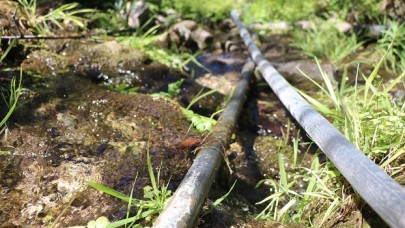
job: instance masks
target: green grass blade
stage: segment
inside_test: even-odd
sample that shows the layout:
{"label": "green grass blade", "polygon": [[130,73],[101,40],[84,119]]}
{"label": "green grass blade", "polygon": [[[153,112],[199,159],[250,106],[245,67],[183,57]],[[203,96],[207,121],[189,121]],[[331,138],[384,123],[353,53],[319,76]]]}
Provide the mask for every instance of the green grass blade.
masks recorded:
{"label": "green grass blade", "polygon": [[396,152],[395,154],[391,156],[379,166],[382,168],[383,168],[387,166],[393,161],[402,155],[405,154],[405,149],[403,148],[397,151]]}
{"label": "green grass blade", "polygon": [[286,191],[288,191],[288,189],[287,174],[285,170],[284,160],[281,152],[278,153],[279,172],[281,184],[285,190]]}
{"label": "green grass blade", "polygon": [[[96,189],[112,196],[120,199],[126,202],[130,202],[131,201],[130,197],[127,196],[123,194],[122,193],[110,188],[97,183],[85,180],[84,182],[88,184],[90,186]],[[133,198],[132,201],[135,201]]]}
{"label": "green grass blade", "polygon": [[158,197],[159,197],[159,190],[156,181],[151,162],[149,149],[149,145],[150,135],[149,137],[147,149],[147,164],[149,175],[155,196]]}
{"label": "green grass blade", "polygon": [[389,93],[390,90],[391,92],[391,89],[405,78],[405,72],[403,72],[400,76],[396,77],[384,90],[383,92],[384,94]]}
{"label": "green grass blade", "polygon": [[232,191],[237,182],[238,181],[235,181],[227,193],[216,200],[214,202],[211,206],[209,210],[206,212],[205,212],[203,216],[207,215],[205,214],[211,213],[213,209],[223,202],[229,195]]}
{"label": "green grass blade", "polygon": [[[387,51],[374,68],[372,72],[368,78],[366,78],[366,83],[364,89],[363,105],[368,103],[366,102],[370,88],[374,87],[373,86],[372,83],[377,76],[378,76],[378,72],[386,57],[386,56]],[[390,50],[392,46],[392,42],[389,48]],[[364,105],[367,106],[369,105]]]}

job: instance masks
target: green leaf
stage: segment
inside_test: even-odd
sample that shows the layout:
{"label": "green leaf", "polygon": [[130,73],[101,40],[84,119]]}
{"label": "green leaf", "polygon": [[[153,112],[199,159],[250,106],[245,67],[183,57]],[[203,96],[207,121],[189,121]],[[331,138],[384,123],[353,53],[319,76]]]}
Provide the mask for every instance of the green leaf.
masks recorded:
{"label": "green leaf", "polygon": [[182,84],[184,81],[184,79],[180,79],[179,81],[172,83],[171,82],[168,86],[168,92],[172,98],[173,97],[175,96],[180,92],[180,88]]}
{"label": "green leaf", "polygon": [[[91,186],[92,187],[98,190],[115,197],[120,199],[126,202],[129,202],[130,200],[130,198],[122,193],[108,187],[104,186],[100,184],[85,180],[84,182]],[[132,199],[132,201],[135,201],[135,199]]]}

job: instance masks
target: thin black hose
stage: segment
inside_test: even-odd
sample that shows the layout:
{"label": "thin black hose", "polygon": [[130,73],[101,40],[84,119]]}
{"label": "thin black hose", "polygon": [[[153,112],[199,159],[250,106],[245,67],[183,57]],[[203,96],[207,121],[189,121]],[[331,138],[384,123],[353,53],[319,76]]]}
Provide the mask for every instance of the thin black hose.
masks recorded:
{"label": "thin black hose", "polygon": [[219,119],[203,148],[199,152],[191,167],[178,188],[168,202],[163,211],[157,219],[153,226],[157,228],[180,227],[193,227],[205,199],[206,198],[222,162],[224,153],[229,144],[233,130],[237,122],[239,114],[246,99],[246,95],[249,88],[249,82],[254,70],[254,64],[250,59],[243,67],[241,78],[234,90],[232,97]]}

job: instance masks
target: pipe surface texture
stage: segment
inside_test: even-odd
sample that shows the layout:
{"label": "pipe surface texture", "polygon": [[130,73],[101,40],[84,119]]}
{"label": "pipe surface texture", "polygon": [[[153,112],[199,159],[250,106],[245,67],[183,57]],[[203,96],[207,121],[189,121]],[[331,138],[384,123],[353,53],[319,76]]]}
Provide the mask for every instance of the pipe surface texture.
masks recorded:
{"label": "pipe surface texture", "polygon": [[191,167],[172,197],[170,198],[163,211],[159,216],[153,226],[157,228],[186,227],[193,227],[196,219],[220,167],[223,159],[223,155],[230,141],[231,135],[243,105],[246,99],[246,95],[249,88],[249,82],[255,66],[250,59],[244,66],[242,71],[241,78],[234,90],[232,97],[219,119],[212,132],[207,139],[207,142],[197,155]]}
{"label": "pipe surface texture", "polygon": [[232,11],[231,15],[239,30],[241,36],[249,50],[252,57],[262,75],[274,92],[291,114],[305,130],[311,138],[336,166],[342,174],[360,195],[380,216],[384,221],[392,227],[405,227],[405,190],[366,156],[352,144],[327,120],[312,108],[280,74],[275,69],[263,56],[259,49],[255,45],[248,31],[242,24],[236,11]]}

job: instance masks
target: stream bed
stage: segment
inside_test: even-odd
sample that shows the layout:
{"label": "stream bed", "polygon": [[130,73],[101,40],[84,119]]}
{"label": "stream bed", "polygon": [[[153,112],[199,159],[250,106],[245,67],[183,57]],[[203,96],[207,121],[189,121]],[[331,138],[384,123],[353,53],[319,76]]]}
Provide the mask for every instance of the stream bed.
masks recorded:
{"label": "stream bed", "polygon": [[[33,51],[26,57],[19,59],[23,72],[23,85],[25,89],[18,106],[2,134],[0,141],[0,223],[2,227],[62,227],[86,225],[89,221],[105,215],[112,222],[126,217],[127,203],[95,190],[86,184],[85,180],[99,183],[129,195],[134,181],[133,197],[142,200],[144,187],[151,184],[148,171],[146,151],[149,151],[155,173],[160,172],[159,185],[168,184],[168,190],[175,191],[191,164],[200,146],[209,132],[199,132],[192,127],[180,107],[187,107],[199,91],[218,90],[190,107],[193,111],[208,117],[222,108],[238,80],[242,66],[248,55],[241,44],[237,31],[233,31],[230,37],[240,48],[232,51],[216,49],[196,57],[208,71],[195,67],[194,77],[151,60],[147,55],[115,41],[63,40],[45,42],[46,49]],[[256,204],[271,194],[269,185],[256,186],[259,181],[268,178],[279,179],[278,152],[281,142],[288,136],[285,150],[292,150],[291,145],[293,138],[301,141],[299,160],[303,167],[309,167],[316,147],[303,146],[308,140],[269,88],[257,76],[245,105],[233,142],[225,155],[225,163],[212,189],[197,223],[198,227],[306,227],[302,224],[281,225],[280,223],[254,219],[266,205]],[[291,83],[303,90],[315,91],[315,87],[296,70],[297,66],[318,82],[322,79],[317,65],[286,44],[282,36],[277,36],[271,40],[267,40],[263,48],[265,55]],[[171,99],[149,95],[168,91],[167,84],[181,80],[185,80],[178,94]],[[236,180],[236,185],[231,194],[221,204],[210,211],[213,202],[227,192]],[[124,93],[112,90],[123,84],[129,88],[138,88],[136,93]],[[19,70],[2,71],[2,79],[9,81],[12,76],[19,76]],[[363,216],[357,210],[350,220],[340,225],[352,226]],[[325,63],[320,66],[333,78],[336,71],[330,64]],[[293,161],[292,154],[283,154],[287,172]],[[150,225],[150,221],[143,221],[145,226]]]}

